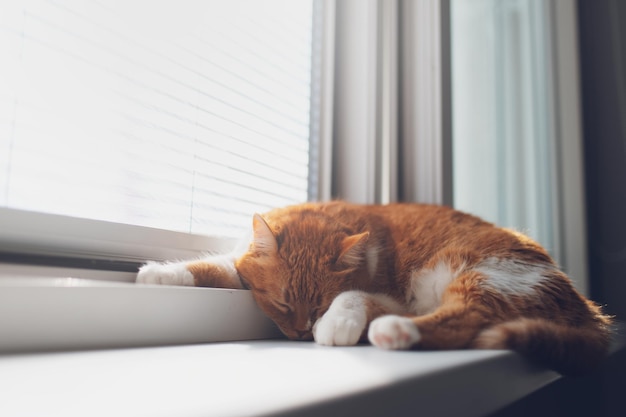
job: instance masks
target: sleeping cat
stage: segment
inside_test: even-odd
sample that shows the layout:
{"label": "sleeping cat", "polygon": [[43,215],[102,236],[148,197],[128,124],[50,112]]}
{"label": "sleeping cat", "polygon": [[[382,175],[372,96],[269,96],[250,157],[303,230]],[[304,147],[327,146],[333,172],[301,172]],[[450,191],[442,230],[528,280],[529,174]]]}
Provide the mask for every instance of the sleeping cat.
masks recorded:
{"label": "sleeping cat", "polygon": [[173,263],[148,263],[140,269],[136,282],[149,283],[250,289],[258,305],[290,339],[311,340],[323,345],[353,345],[365,340],[382,349],[425,349],[510,348],[564,374],[587,373],[602,360],[608,348],[610,319],[595,305],[577,292],[570,281],[540,245],[520,233],[497,227],[478,218],[443,206],[411,204],[357,205],[341,202],[303,204],[273,210],[263,215],[253,216],[253,237],[230,254],[210,256],[193,261]]}

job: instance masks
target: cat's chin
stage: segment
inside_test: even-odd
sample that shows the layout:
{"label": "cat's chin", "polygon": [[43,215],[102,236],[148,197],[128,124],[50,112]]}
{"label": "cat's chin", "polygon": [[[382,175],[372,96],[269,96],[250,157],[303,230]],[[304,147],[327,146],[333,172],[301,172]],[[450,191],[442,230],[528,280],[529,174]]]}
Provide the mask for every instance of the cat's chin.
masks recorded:
{"label": "cat's chin", "polygon": [[298,341],[309,342],[314,340],[314,335],[310,332],[303,333],[291,332],[284,332],[283,330],[283,334],[290,340],[294,341]]}

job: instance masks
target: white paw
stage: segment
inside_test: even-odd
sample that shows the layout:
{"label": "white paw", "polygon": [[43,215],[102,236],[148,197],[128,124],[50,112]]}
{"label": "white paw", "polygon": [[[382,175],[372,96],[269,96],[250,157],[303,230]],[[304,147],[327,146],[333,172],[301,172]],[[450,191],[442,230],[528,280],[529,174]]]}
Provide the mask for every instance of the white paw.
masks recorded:
{"label": "white paw", "polygon": [[332,346],[345,346],[357,344],[367,324],[367,319],[364,305],[360,299],[362,295],[351,292],[341,294],[334,300],[329,309],[313,326],[313,333],[314,339],[318,344]]}
{"label": "white paw", "polygon": [[194,277],[189,271],[184,263],[163,263],[149,262],[140,268],[136,279],[136,283],[147,284],[174,285],[179,286],[194,286]]}
{"label": "white paw", "polygon": [[320,318],[315,324],[313,328],[314,339],[318,344],[332,346],[345,346],[357,344],[364,329],[366,324],[365,312],[361,316],[352,311],[334,312],[329,311]]}
{"label": "white paw", "polygon": [[371,343],[379,348],[395,350],[405,350],[410,348],[418,342],[421,338],[420,334],[416,326],[411,319],[404,317],[393,315],[388,315],[377,318],[371,322],[368,332],[368,338]]}

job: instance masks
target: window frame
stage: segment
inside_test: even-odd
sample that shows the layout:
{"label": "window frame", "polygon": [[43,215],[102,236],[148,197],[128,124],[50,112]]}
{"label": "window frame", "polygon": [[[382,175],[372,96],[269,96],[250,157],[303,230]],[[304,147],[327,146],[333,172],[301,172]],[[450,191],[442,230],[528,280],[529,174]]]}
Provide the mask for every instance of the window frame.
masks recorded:
{"label": "window frame", "polygon": [[106,268],[105,262],[110,262],[112,267],[117,263],[118,269],[125,264],[130,266],[150,260],[159,261],[195,257],[207,252],[226,252],[235,245],[237,239],[205,236],[112,222],[6,208],[0,208],[0,217],[2,221],[0,236],[0,253],[28,256],[34,261],[38,258],[43,262],[45,258],[75,259],[90,260],[106,269],[115,270],[115,268]]}
{"label": "window frame", "polygon": [[407,0],[384,1],[369,0],[365,1],[343,1],[337,3],[337,18],[342,23],[337,29],[337,60],[335,76],[335,103],[333,171],[333,196],[359,203],[384,203],[403,201],[452,205],[452,152],[449,26],[449,0],[425,0],[418,2]]}

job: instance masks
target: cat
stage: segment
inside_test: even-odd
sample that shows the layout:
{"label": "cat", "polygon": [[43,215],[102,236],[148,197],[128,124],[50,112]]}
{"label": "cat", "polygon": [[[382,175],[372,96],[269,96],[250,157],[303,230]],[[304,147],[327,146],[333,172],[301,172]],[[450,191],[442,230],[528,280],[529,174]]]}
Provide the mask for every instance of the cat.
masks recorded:
{"label": "cat", "polygon": [[345,346],[367,341],[382,349],[512,349],[539,363],[566,375],[586,374],[598,365],[608,350],[611,320],[598,306],[578,293],[565,273],[560,270],[544,248],[523,234],[496,226],[471,215],[443,206],[402,203],[383,205],[357,205],[339,201],[326,203],[308,203],[275,209],[263,215],[253,215],[251,238],[229,254],[215,255],[192,261],[169,263],[146,263],[139,271],[136,282],[250,289],[257,303],[290,340],[313,340],[319,344]]}

